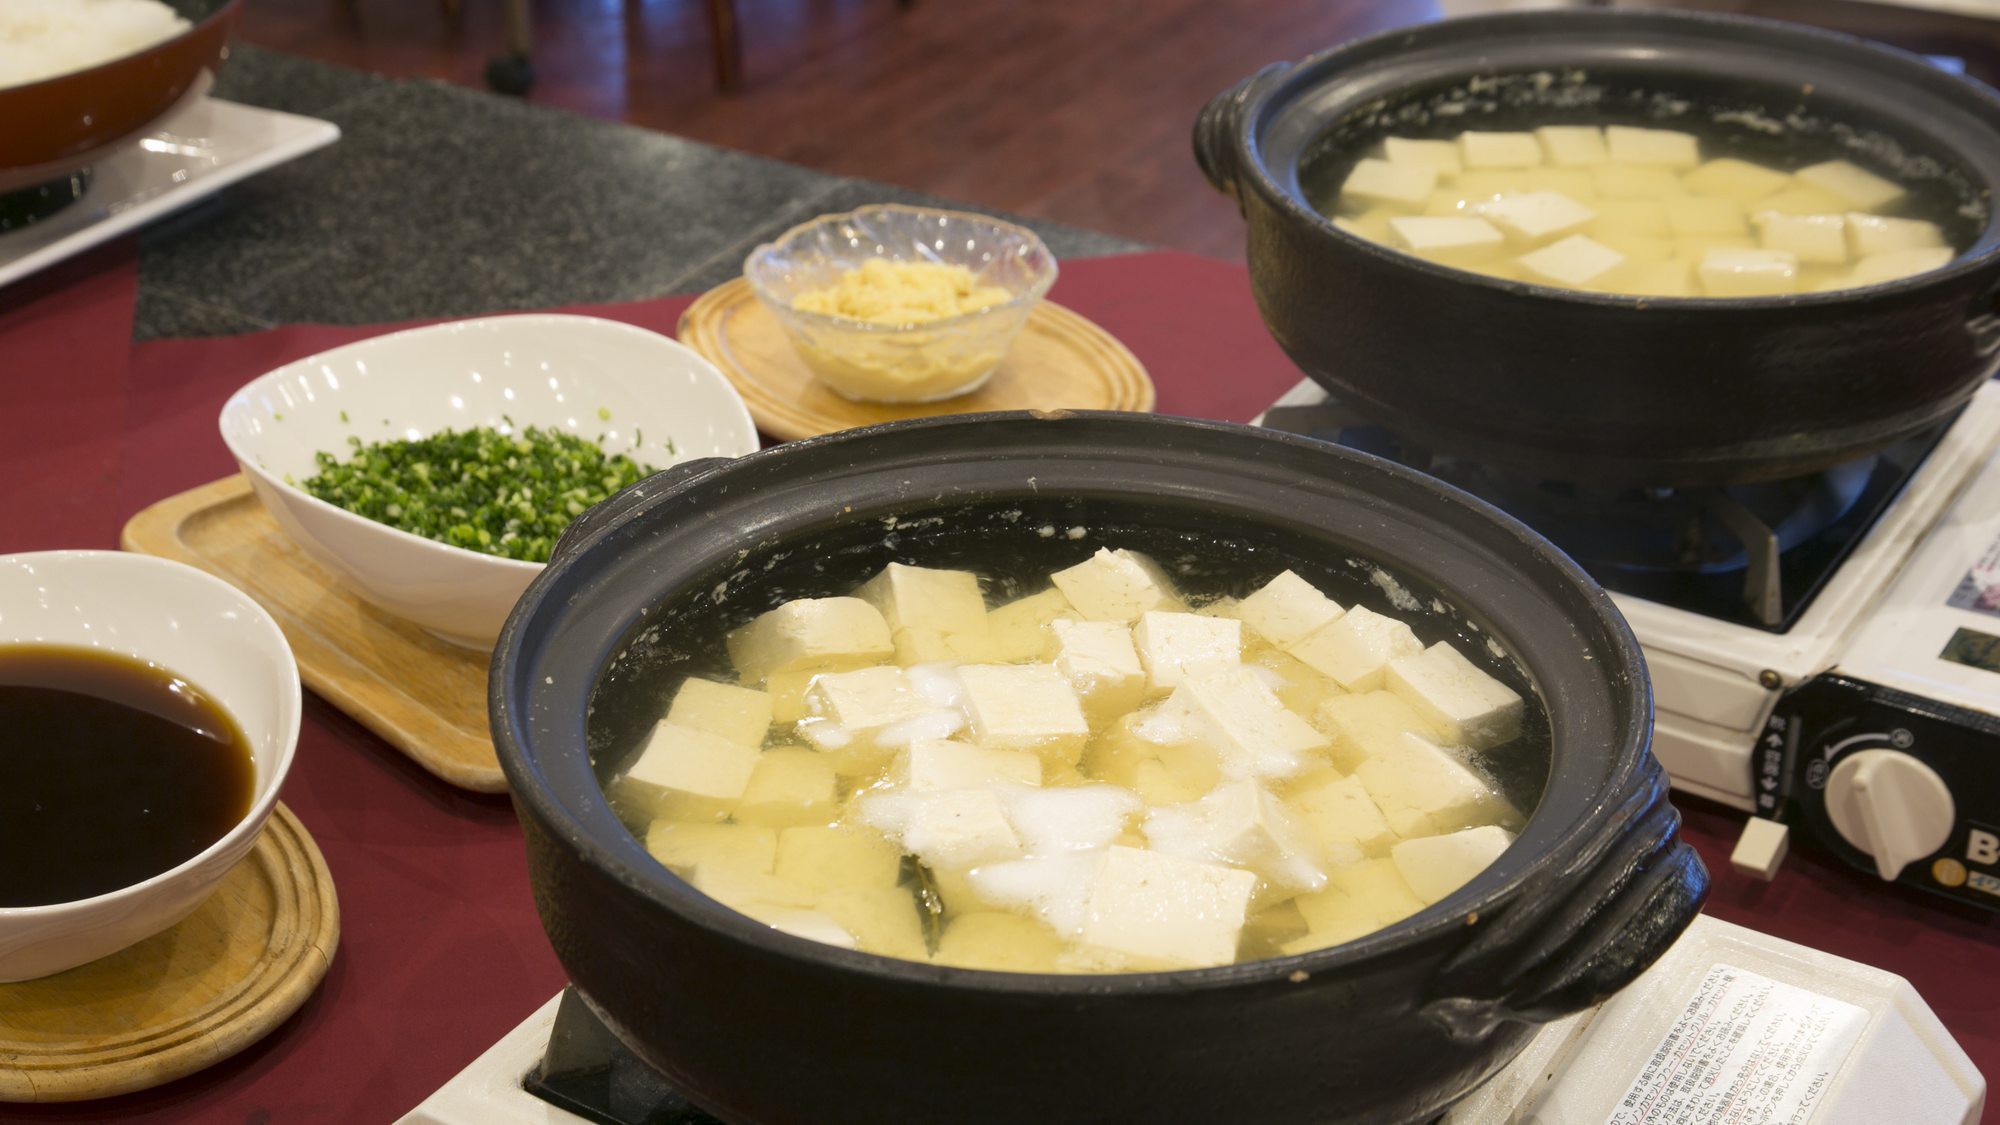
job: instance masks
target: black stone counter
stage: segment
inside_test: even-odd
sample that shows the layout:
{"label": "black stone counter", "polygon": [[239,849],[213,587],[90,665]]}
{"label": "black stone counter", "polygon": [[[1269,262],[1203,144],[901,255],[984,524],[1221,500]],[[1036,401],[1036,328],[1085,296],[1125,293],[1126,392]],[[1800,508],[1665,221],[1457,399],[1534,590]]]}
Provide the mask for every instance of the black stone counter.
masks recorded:
{"label": "black stone counter", "polygon": [[[221,98],[328,119],[344,131],[335,145],[249,179],[150,227],[143,234],[136,338],[229,334],[293,322],[365,323],[645,298],[701,290],[733,277],[754,244],[813,216],[871,202],[947,203],[897,186],[819,173],[789,164],[442,83],[392,80],[256,48],[238,47],[213,92]],[[1143,249],[1138,243],[1041,221],[1020,220],[1040,232],[1060,259]]]}

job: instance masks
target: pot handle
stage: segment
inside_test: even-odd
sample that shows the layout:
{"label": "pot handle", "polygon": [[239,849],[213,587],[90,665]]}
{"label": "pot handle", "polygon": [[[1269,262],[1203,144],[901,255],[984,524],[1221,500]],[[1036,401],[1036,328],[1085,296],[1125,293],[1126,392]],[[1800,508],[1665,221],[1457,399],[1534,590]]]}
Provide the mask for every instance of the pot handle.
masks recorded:
{"label": "pot handle", "polygon": [[1280,62],[1268,65],[1212,98],[1198,114],[1193,131],[1193,148],[1196,162],[1215,189],[1238,199],[1240,212],[1242,204],[1238,183],[1236,144],[1241,129],[1243,109],[1261,86],[1292,69],[1292,63]]}
{"label": "pot handle", "polygon": [[553,565],[561,561],[598,532],[619,522],[640,503],[661,493],[678,489],[710,473],[730,458],[708,457],[681,462],[630,485],[588,509],[571,522],[559,536],[548,561]]}
{"label": "pot handle", "polygon": [[1669,802],[1658,764],[1648,761],[1649,775],[1609,824],[1590,839],[1575,862],[1539,871],[1505,915],[1476,922],[1478,931],[1442,970],[1423,1011],[1457,1040],[1482,1039],[1504,1020],[1545,1022],[1598,1003],[1629,984],[1669,948],[1698,913],[1709,889],[1709,876],[1697,853],[1679,837],[1680,815]]}

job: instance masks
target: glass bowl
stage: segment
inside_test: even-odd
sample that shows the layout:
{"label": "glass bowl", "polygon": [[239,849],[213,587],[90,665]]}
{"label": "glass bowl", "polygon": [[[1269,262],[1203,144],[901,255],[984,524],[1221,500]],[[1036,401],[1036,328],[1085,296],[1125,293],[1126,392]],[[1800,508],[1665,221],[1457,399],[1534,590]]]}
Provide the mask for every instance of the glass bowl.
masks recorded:
{"label": "glass bowl", "polygon": [[[973,391],[990,377],[1058,274],[1055,259],[1037,234],[1020,226],[973,213],[878,204],[822,217],[783,232],[775,241],[757,246],[745,260],[744,275],[755,294],[782,326],[806,365],[835,392],[857,401],[912,403],[936,401]],[[877,257],[895,262],[928,262],[966,267],[980,284],[1003,288],[1010,296],[1006,301],[957,316],[908,324],[887,324],[797,309],[793,302],[802,294],[831,286],[844,274]]]}

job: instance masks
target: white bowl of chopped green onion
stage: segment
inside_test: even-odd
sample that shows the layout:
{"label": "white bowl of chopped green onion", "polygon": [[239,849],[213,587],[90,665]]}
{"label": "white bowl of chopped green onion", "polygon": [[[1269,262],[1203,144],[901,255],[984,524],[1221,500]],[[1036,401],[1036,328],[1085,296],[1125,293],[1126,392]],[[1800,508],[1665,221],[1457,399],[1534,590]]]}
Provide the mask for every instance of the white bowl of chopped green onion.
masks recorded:
{"label": "white bowl of chopped green onion", "polygon": [[755,428],[740,398],[716,369],[694,352],[659,334],[613,321],[570,315],[526,314],[466,320],[376,337],[287,364],[254,380],[230,397],[220,416],[220,433],[267,511],[298,545],[370,603],[453,643],[489,649],[515,601],[543,565],[556,536],[577,514],[627,484],[684,459],[743,455],[759,448]]}

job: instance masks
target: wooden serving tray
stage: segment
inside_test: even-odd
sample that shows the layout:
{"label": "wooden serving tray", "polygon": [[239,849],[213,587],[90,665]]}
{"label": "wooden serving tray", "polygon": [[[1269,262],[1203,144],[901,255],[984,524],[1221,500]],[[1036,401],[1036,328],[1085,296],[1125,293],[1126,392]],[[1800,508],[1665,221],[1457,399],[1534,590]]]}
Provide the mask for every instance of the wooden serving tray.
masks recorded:
{"label": "wooden serving tray", "polygon": [[339,907],[330,876],[317,846],[288,808],[278,804],[251,852],[226,875],[214,894],[178,925],[108,957],[41,979],[0,985],[0,1102],[61,1102],[104,1097],[158,1086],[224,1060],[266,1035],[300,1007],[323,978],[339,944]]}
{"label": "wooden serving tray", "polygon": [[835,431],[910,418],[1000,410],[1102,409],[1145,412],[1154,409],[1155,389],[1143,366],[1122,343],[1088,319],[1046,300],[1039,302],[1000,367],[984,385],[969,394],[937,402],[914,404],[860,404],[837,395],[818,380],[796,352],[778,321],[758,302],[747,283],[738,278],[707,292],[685,311],[676,330],[679,339],[718,367],[741,395],[760,430],[783,440],[795,440]]}
{"label": "wooden serving tray", "polygon": [[502,792],[507,788],[489,737],[486,709],[487,655],[443,641],[364,602],[298,548],[269,517],[242,476],[236,474],[153,504],[133,517],[122,530],[124,549],[174,559],[210,572],[243,590],[273,615],[291,645],[305,685],[446,782],[479,792]]}

